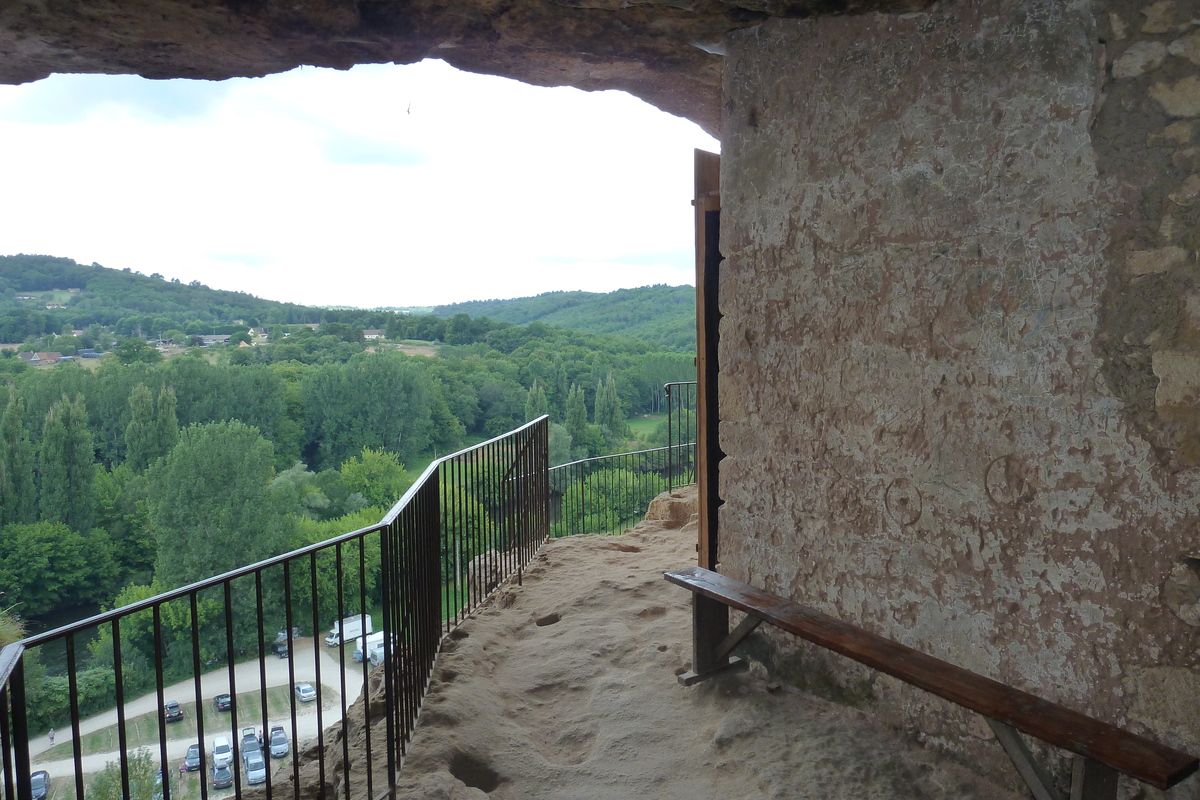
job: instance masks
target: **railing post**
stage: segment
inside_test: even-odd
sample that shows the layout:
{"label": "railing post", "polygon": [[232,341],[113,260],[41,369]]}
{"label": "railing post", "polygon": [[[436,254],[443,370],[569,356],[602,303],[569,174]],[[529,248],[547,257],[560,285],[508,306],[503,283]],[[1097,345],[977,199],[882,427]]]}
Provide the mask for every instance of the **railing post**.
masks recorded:
{"label": "railing post", "polygon": [[12,705],[12,726],[13,772],[16,784],[15,788],[17,800],[32,800],[32,795],[28,722],[22,651],[17,651],[17,660],[12,669],[8,684]]}

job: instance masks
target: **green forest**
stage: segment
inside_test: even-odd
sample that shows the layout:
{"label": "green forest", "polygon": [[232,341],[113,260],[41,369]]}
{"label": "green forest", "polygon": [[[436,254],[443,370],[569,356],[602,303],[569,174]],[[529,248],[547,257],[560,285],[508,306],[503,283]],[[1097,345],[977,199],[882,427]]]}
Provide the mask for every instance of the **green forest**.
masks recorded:
{"label": "green forest", "polygon": [[578,291],[544,293],[537,296],[504,300],[474,301],[435,307],[432,312],[439,317],[451,317],[460,313],[516,324],[538,322],[598,334],[615,333],[641,339],[660,349],[695,351],[695,291],[694,287],[657,285],[635,289],[622,289],[607,294]]}
{"label": "green forest", "polygon": [[[549,414],[552,464],[657,444],[666,433],[634,436],[626,420],[662,412],[664,382],[693,379],[692,352],[657,348],[643,339],[585,333],[535,322],[521,326],[460,313],[450,317],[304,308],[51,258],[3,257],[6,306],[0,306],[0,318],[32,320],[14,296],[79,288],[65,308],[51,309],[42,332],[27,330],[21,340],[29,347],[69,353],[84,345],[110,350],[102,359],[31,368],[12,349],[0,350],[0,608],[32,622],[76,609],[115,607],[375,523],[431,460]],[[244,334],[250,325],[272,330],[256,347],[238,346],[244,335],[216,347],[175,347],[168,358],[143,338],[149,329],[182,330],[223,325]],[[103,636],[91,646],[91,667],[77,676],[99,704],[111,693],[111,644]],[[61,679],[32,669],[29,688],[50,723],[61,710]],[[386,330],[387,340],[364,342],[364,326]],[[396,345],[420,342],[424,355],[409,355]],[[102,308],[98,298],[119,296],[119,308]],[[220,658],[222,643],[213,642],[208,657]],[[302,324],[315,317],[321,323],[316,331]],[[128,664],[127,681],[140,673]]]}

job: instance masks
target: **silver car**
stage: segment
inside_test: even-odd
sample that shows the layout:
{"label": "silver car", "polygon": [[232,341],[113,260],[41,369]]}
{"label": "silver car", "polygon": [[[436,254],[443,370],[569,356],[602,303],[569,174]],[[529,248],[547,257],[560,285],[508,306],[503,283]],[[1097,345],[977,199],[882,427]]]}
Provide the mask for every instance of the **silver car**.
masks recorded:
{"label": "silver car", "polygon": [[251,751],[246,754],[244,759],[245,771],[247,783],[252,785],[265,782],[267,778],[267,769],[265,760],[261,751]]}
{"label": "silver car", "polygon": [[276,758],[286,757],[290,752],[290,746],[285,729],[281,726],[272,726],[269,733],[269,739],[268,744],[271,757]]}

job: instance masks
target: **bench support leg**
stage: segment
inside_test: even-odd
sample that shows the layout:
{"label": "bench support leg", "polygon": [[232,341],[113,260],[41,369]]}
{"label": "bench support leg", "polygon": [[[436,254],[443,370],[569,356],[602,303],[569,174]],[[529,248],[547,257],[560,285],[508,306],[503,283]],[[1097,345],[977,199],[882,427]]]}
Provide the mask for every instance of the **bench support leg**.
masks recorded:
{"label": "bench support leg", "polygon": [[1076,756],[1073,765],[1071,800],[1116,800],[1119,776],[1117,771],[1108,766],[1080,756]]}
{"label": "bench support leg", "polygon": [[[744,663],[741,658],[727,655],[757,625],[759,621],[754,617],[755,624],[749,625],[744,621],[733,634],[729,634],[729,608],[722,603],[697,593],[693,595],[693,670],[679,676],[678,681],[685,686],[690,686],[728,670],[744,668]],[[733,639],[741,631],[740,635]]]}
{"label": "bench support leg", "polygon": [[1062,800],[1054,790],[1047,774],[1035,760],[1019,733],[1009,725],[989,717],[984,717],[1009,756],[1020,775],[1037,800]]}

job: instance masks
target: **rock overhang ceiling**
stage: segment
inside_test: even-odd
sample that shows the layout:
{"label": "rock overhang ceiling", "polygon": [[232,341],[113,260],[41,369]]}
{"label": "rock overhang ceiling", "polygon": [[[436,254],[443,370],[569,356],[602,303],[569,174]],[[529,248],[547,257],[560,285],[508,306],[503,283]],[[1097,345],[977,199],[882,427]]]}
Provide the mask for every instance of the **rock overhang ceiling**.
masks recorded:
{"label": "rock overhang ceiling", "polygon": [[345,69],[365,63],[408,63],[435,57],[467,71],[504,76],[537,85],[625,90],[673,114],[689,118],[715,134],[719,130],[721,65],[720,44],[728,31],[751,26],[771,16],[796,17],[876,11],[902,12],[928,5],[922,0],[542,0],[18,0],[0,5],[0,83],[24,83],[55,73],[137,74],[152,79],[181,78],[213,80],[266,75],[304,65]]}

